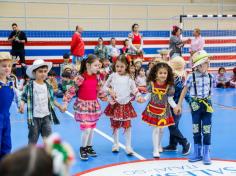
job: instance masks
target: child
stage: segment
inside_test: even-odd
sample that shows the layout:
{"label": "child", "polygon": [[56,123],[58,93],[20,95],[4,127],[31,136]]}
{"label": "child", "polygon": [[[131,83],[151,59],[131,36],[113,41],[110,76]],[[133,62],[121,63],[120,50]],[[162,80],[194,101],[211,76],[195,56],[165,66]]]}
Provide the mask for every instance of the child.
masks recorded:
{"label": "child", "polygon": [[53,89],[51,85],[46,81],[47,76],[52,67],[52,63],[43,61],[45,60],[34,60],[33,64],[27,68],[26,73],[32,80],[26,85],[22,94],[20,107],[18,112],[24,113],[24,108],[25,102],[27,105],[27,120],[29,132],[28,135],[28,144],[36,144],[38,140],[40,133],[43,138],[48,137],[51,133],[52,129],[51,128],[51,122],[52,120],[55,124],[59,124],[59,120],[57,118],[54,109],[54,105],[61,110],[59,111],[65,112],[65,107],[61,106],[55,99],[54,101]]}
{"label": "child", "polygon": [[137,58],[133,61],[136,71],[140,70],[140,69],[142,66],[142,59],[141,58]]}
{"label": "child", "polygon": [[169,54],[170,50],[166,49],[161,49],[163,50],[158,50],[159,54],[161,55],[161,59],[164,61],[168,62],[170,58],[169,59]]}
{"label": "child", "polygon": [[58,84],[56,78],[56,73],[55,72],[51,70],[50,72],[49,70],[48,77],[47,82],[48,80],[48,82],[53,88],[54,95],[56,96],[58,92]]}
{"label": "child", "polygon": [[135,80],[137,86],[140,93],[145,93],[147,92],[146,85],[147,85],[146,80],[146,75],[145,70],[142,66],[141,68],[138,72],[138,75]]}
{"label": "child", "polygon": [[65,67],[70,67],[72,70],[73,66],[71,62],[70,64],[70,58],[69,53],[68,55],[67,53],[63,55],[63,61],[65,61],[61,64],[60,65],[60,76],[61,76],[65,69]]}
{"label": "child", "polygon": [[218,74],[216,78],[216,87],[219,88],[226,88],[227,79],[225,75],[226,71],[224,67],[220,67],[218,70]]}
{"label": "child", "polygon": [[146,72],[146,76],[148,76],[151,70],[156,63],[153,61],[155,60],[151,61],[148,63],[148,68]]}
{"label": "child", "polygon": [[26,73],[23,77],[24,78],[20,80],[19,85],[18,87],[20,91],[23,91],[25,85],[29,83],[30,79]]}
{"label": "child", "polygon": [[233,70],[233,75],[229,82],[230,84],[231,89],[232,88],[236,88],[236,66]]}
{"label": "child", "polygon": [[66,71],[62,73],[62,76],[61,89],[63,93],[64,94],[70,87],[74,85],[74,81],[72,80],[71,79],[71,73]]}
{"label": "child", "polygon": [[106,108],[104,112],[110,118],[111,124],[112,129],[113,127],[113,132],[114,144],[112,148],[112,152],[119,152],[119,144],[118,129],[122,127],[125,129],[126,148],[126,152],[129,156],[133,154],[133,150],[131,146],[131,119],[135,118],[137,115],[131,103],[131,101],[134,95],[137,99],[140,95],[136,86],[134,80],[132,80],[129,74],[129,64],[127,58],[124,54],[119,56],[115,64],[115,73],[111,74],[106,82],[104,86],[104,91],[110,95],[111,99],[109,104]]}
{"label": "child", "polygon": [[110,62],[108,58],[102,58],[101,60],[103,67],[103,68],[105,72],[105,77],[107,78],[110,73],[111,75],[112,70]]}
{"label": "child", "polygon": [[[192,56],[193,66],[194,72],[188,76],[183,90],[179,99],[178,107],[181,108],[182,102],[188,90],[190,93],[190,102],[192,118],[193,128],[194,147],[194,151],[193,155],[189,158],[189,162],[194,162],[198,161],[203,160],[203,163],[207,165],[211,163],[210,153],[209,153],[211,142],[211,133],[212,115],[213,111],[211,99],[212,92],[211,90],[215,80],[213,79],[212,75],[208,73],[209,61],[209,55],[203,50],[197,52]],[[202,144],[202,136],[203,138],[203,147]],[[202,154],[202,146],[203,148],[203,157]]]}
{"label": "child", "polygon": [[10,116],[10,112],[9,112],[12,102],[14,98],[14,88],[13,90],[14,85],[13,81],[9,79],[9,75],[11,74],[12,63],[13,61],[11,56],[10,53],[6,52],[0,52],[0,95],[1,99],[0,104],[0,160],[7,154],[11,152],[12,145],[11,144],[11,135]]}
{"label": "child", "polygon": [[[184,156],[189,154],[191,146],[189,142],[187,140],[183,135],[180,130],[178,126],[181,118],[181,114],[177,115],[176,116],[173,112],[173,109],[171,108],[174,119],[175,125],[169,126],[168,129],[169,127],[170,136],[169,145],[163,148],[164,151],[177,151],[177,147],[178,143],[183,146],[182,155],[184,155]],[[184,86],[184,82],[186,78],[185,66],[185,62],[183,58],[179,56],[175,57],[176,58],[171,59],[169,63],[173,70],[174,74],[174,85],[175,87],[174,100],[177,104],[182,90]]]}
{"label": "child", "polygon": [[39,147],[32,145],[23,148],[18,150],[11,154],[5,157],[0,164],[0,175],[3,176],[68,176],[70,175],[69,171],[70,167],[73,163],[74,159],[74,153],[70,145],[64,142],[62,142],[59,136],[54,134],[47,138],[45,142],[45,146]]}
{"label": "child", "polygon": [[127,39],[124,40],[124,45],[122,49],[122,54],[125,54],[130,53],[129,49],[130,51],[129,40]]}
{"label": "child", "polygon": [[163,133],[163,128],[169,126],[174,125],[174,119],[171,112],[170,106],[175,110],[173,111],[177,113],[177,109],[176,104],[173,99],[174,93],[174,83],[172,70],[170,66],[166,63],[157,63],[151,70],[149,75],[148,76],[147,80],[149,84],[147,88],[147,89],[149,93],[145,98],[146,100],[150,98],[150,100],[146,108],[142,114],[142,120],[148,124],[153,126],[152,141],[153,139],[153,157],[155,158],[159,158],[160,156],[159,152],[162,152],[161,141],[161,140]]}
{"label": "child", "polygon": [[129,68],[129,72],[131,79],[135,80],[136,76],[136,70],[134,65],[132,64],[130,64]]}
{"label": "child", "polygon": [[[76,78],[75,85],[69,88],[69,90],[64,94],[63,101],[67,103],[76,95],[77,97],[74,104],[75,116],[75,120],[80,123],[80,128],[82,132],[81,139],[80,156],[81,160],[88,160],[88,156],[96,157],[97,155],[92,146],[93,137],[94,129],[99,118],[101,114],[101,109],[100,105],[98,101],[98,97],[100,82],[101,82],[99,73],[97,74],[99,70],[99,59],[96,55],[90,54],[86,60],[81,61],[81,66],[80,75]],[[77,95],[76,94],[77,91]]]}

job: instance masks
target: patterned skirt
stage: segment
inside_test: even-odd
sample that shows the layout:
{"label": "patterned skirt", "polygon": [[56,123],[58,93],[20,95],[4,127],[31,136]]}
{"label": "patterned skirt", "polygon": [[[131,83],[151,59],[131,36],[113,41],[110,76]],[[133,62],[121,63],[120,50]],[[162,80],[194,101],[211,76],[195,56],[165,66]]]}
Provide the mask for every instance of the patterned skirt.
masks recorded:
{"label": "patterned skirt", "polygon": [[137,115],[133,107],[131,102],[128,103],[124,105],[119,104],[117,103],[113,105],[109,104],[106,108],[104,112],[106,116],[107,116],[113,119],[113,120],[120,121],[124,121],[131,120],[133,118],[137,117]]}
{"label": "patterned skirt", "polygon": [[96,127],[96,123],[101,115],[102,114],[101,107],[98,101],[96,100],[80,100],[82,99],[77,98],[74,104],[75,116],[75,120],[78,122],[80,122],[80,126],[81,130],[83,130],[89,128],[94,128]]}
{"label": "patterned skirt", "polygon": [[151,106],[149,103],[148,105],[142,114],[142,120],[150,125],[160,127],[165,127],[170,126],[175,124],[174,121],[174,119],[171,113],[170,108],[169,106],[165,107],[163,106],[157,107]]}

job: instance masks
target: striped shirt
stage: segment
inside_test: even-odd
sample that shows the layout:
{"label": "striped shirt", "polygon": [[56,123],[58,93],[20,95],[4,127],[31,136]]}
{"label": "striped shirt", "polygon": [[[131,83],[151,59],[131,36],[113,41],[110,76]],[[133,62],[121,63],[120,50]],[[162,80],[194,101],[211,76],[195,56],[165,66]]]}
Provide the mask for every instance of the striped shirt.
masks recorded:
{"label": "striped shirt", "polygon": [[[210,91],[215,84],[215,77],[214,79],[213,75],[206,73],[195,72],[196,87],[197,91],[197,97],[195,94],[193,79],[193,74],[189,74],[186,80],[185,85],[185,87],[186,85],[190,94],[190,97],[205,98],[211,96]],[[211,88],[210,85],[210,80],[211,82]]]}

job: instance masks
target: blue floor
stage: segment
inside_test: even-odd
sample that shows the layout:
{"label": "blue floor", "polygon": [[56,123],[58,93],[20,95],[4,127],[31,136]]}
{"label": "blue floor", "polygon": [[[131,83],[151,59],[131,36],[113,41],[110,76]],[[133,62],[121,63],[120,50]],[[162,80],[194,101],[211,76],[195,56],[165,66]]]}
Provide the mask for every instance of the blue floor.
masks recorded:
{"label": "blue floor", "polygon": [[[211,153],[213,158],[231,160],[236,160],[236,154],[235,150],[236,144],[236,140],[235,136],[236,132],[235,124],[236,114],[236,89],[215,89],[213,97],[214,109],[212,134],[212,143],[213,145]],[[61,125],[53,126],[53,131],[59,133],[62,137],[65,140],[71,144],[75,151],[77,160],[71,170],[72,174],[78,173],[82,171],[109,164],[138,160],[135,156],[127,156],[122,149],[117,155],[111,152],[112,143],[108,140],[99,134],[95,133],[94,138],[94,148],[97,152],[99,156],[95,158],[91,158],[87,161],[80,161],[78,155],[80,143],[80,133],[79,124],[75,122],[72,117],[65,113],[64,114],[57,112],[61,122]],[[132,121],[132,142],[134,150],[140,155],[146,159],[152,159],[152,152],[151,127],[141,121],[140,115],[147,104],[137,104],[135,101],[133,104],[139,117]],[[23,146],[27,145],[27,135],[28,133],[25,115],[18,114],[15,105],[13,105],[11,111],[12,135],[13,151]],[[189,109],[185,102],[182,118],[180,124],[180,128],[188,140],[192,143],[192,132],[191,117]],[[109,119],[103,115],[102,115],[96,128],[110,136],[111,136],[112,132],[110,125]],[[169,153],[162,153],[160,158],[182,158],[181,152],[181,148],[179,145],[179,152]],[[164,146],[168,144],[168,137],[169,133],[166,127],[164,134],[162,145]],[[123,130],[120,130],[120,142],[124,145]],[[69,112],[73,113],[72,107],[73,103],[71,103],[68,109]],[[104,109],[107,104],[102,102],[102,108]],[[61,102],[61,98],[57,101]],[[39,143],[42,143],[41,138]]]}

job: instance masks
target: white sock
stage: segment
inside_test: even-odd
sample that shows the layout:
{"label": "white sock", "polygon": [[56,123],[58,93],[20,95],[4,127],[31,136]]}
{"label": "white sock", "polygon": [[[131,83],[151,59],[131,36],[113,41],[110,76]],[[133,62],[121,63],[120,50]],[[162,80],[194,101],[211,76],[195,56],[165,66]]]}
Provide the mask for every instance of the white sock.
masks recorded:
{"label": "white sock", "polygon": [[119,145],[119,133],[118,129],[115,129],[113,134],[114,144],[115,145]]}
{"label": "white sock", "polygon": [[90,131],[88,139],[87,146],[92,146],[93,135],[94,133],[94,129],[90,129]]}
{"label": "white sock", "polygon": [[125,131],[125,138],[126,146],[127,148],[131,148],[131,128],[127,128]]}
{"label": "white sock", "polygon": [[162,148],[161,142],[162,140],[164,129],[163,128],[159,128],[159,136],[158,147],[161,148]]}
{"label": "white sock", "polygon": [[86,129],[82,131],[81,138],[81,143],[82,147],[86,147],[87,145],[90,132],[90,129]]}
{"label": "white sock", "polygon": [[153,130],[152,136],[153,144],[153,153],[158,154],[159,152],[158,146],[159,144],[159,128],[158,127],[154,127]]}

